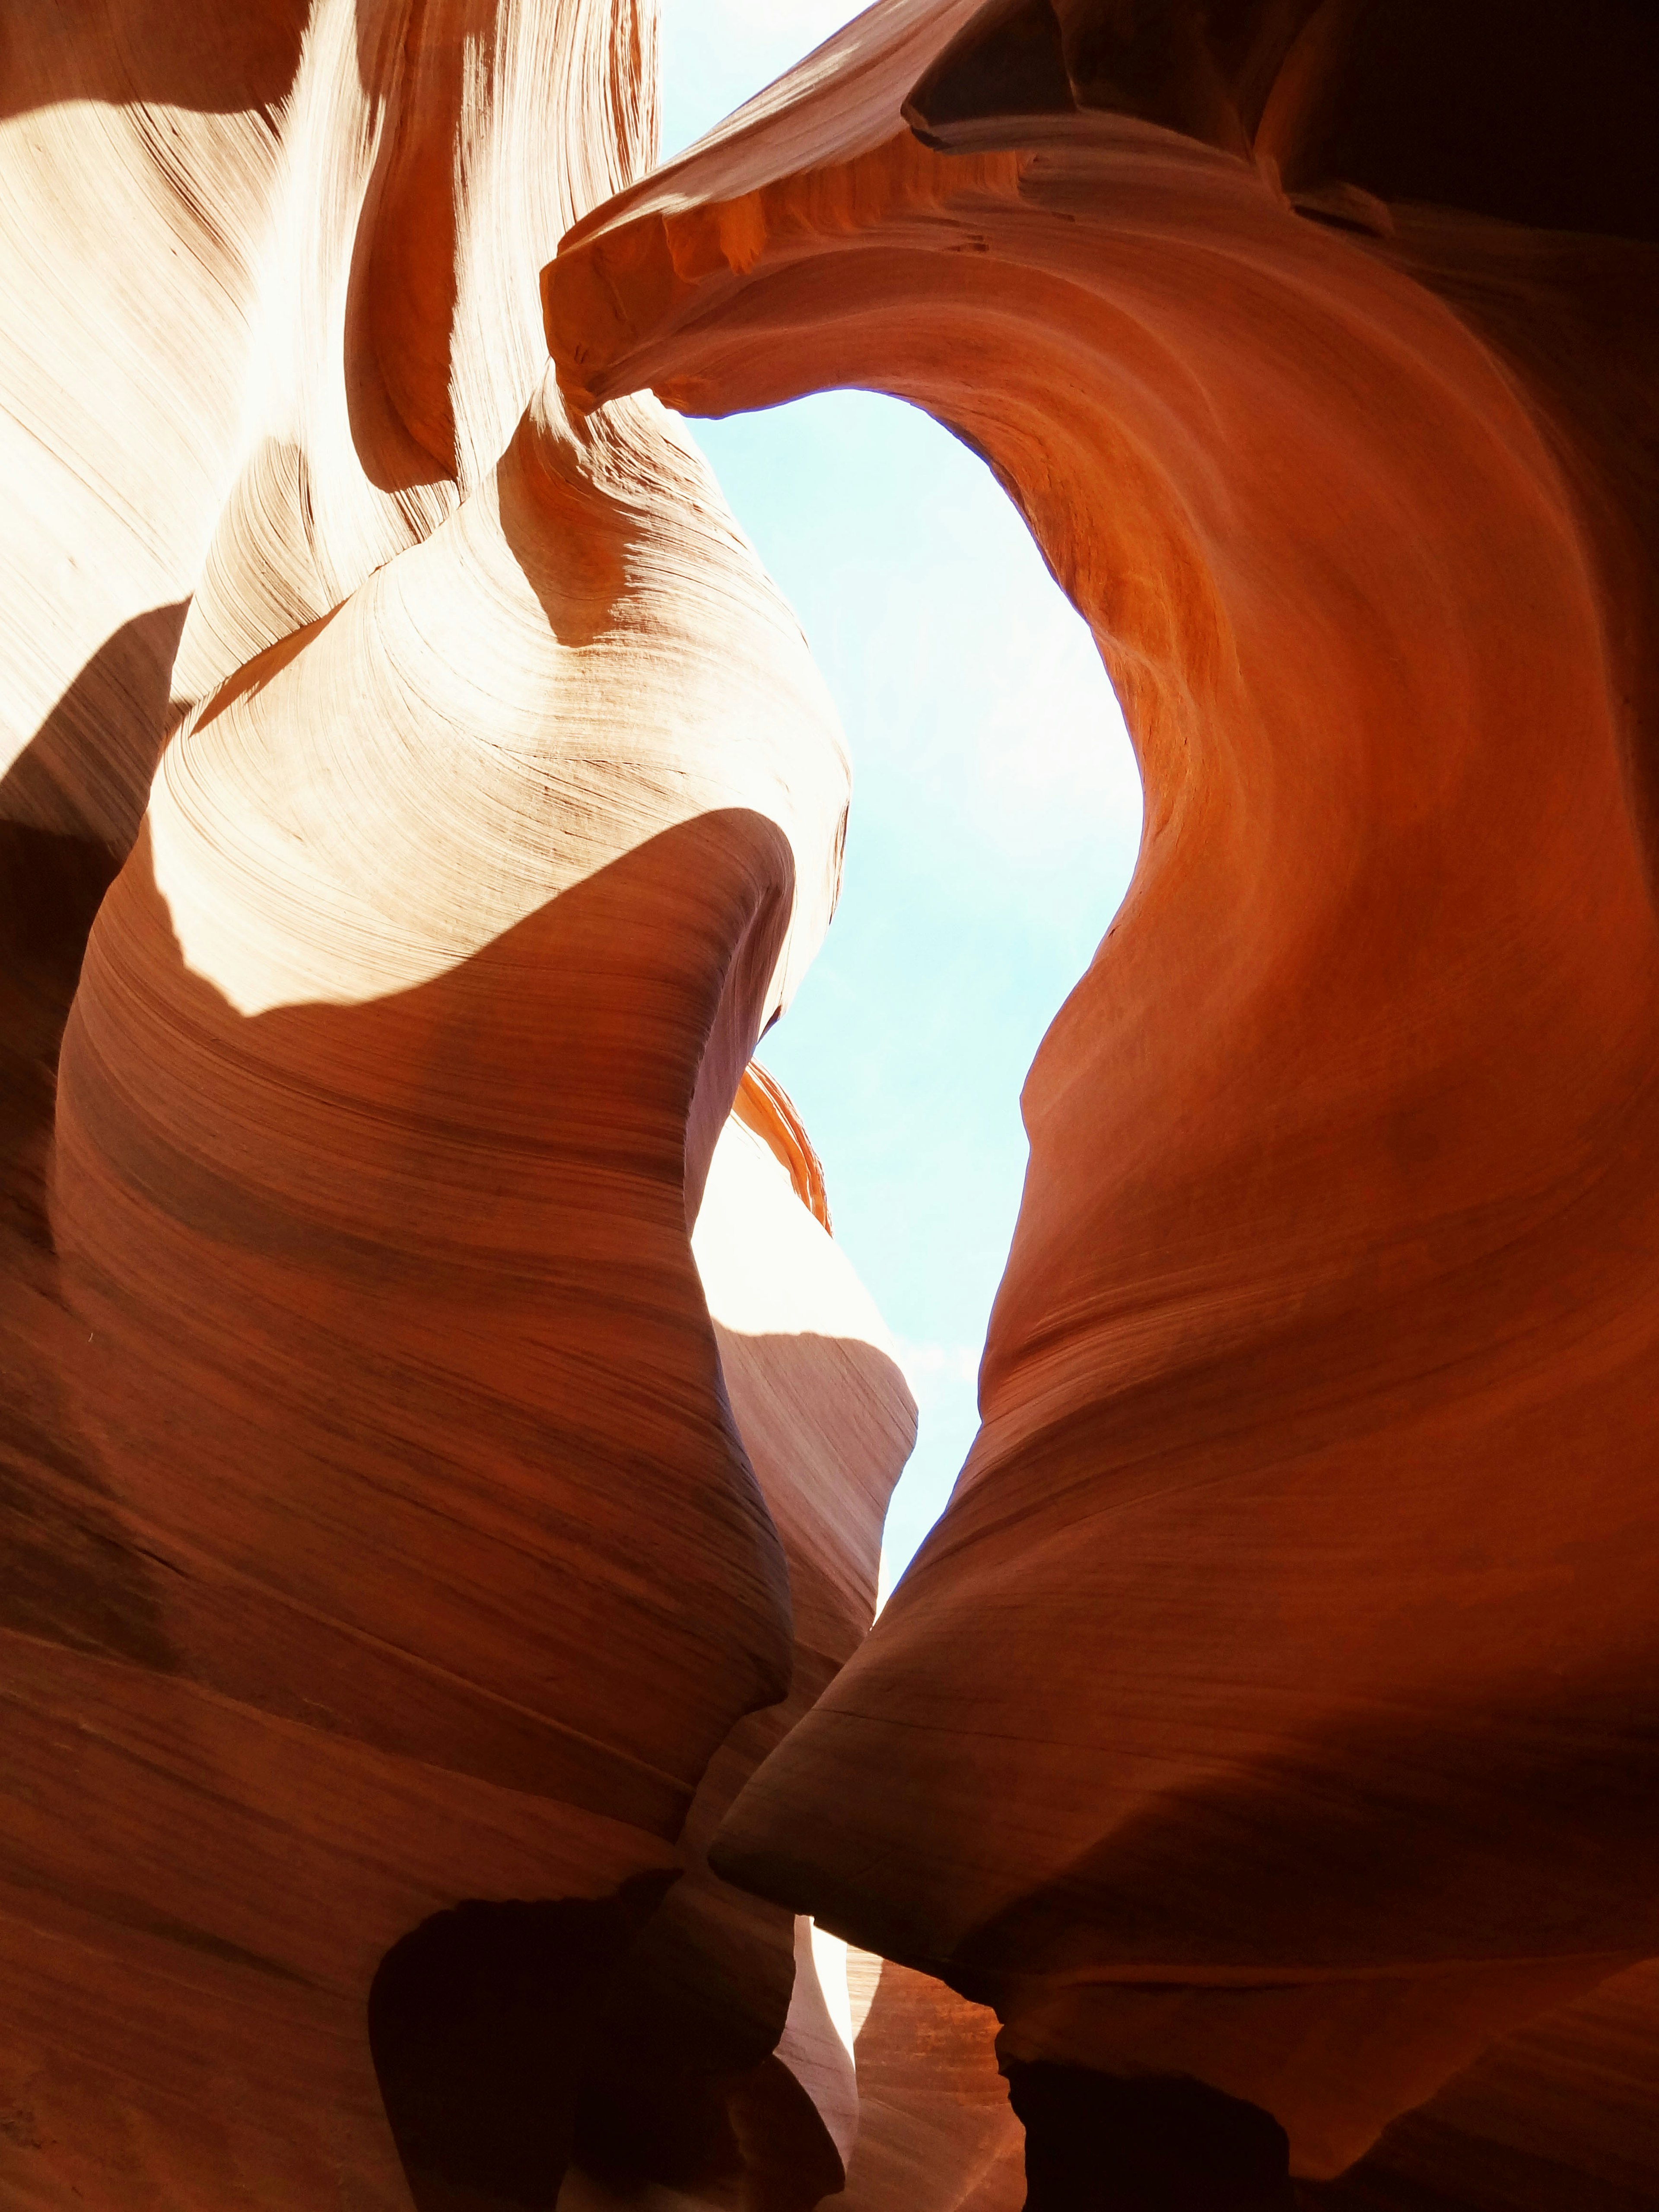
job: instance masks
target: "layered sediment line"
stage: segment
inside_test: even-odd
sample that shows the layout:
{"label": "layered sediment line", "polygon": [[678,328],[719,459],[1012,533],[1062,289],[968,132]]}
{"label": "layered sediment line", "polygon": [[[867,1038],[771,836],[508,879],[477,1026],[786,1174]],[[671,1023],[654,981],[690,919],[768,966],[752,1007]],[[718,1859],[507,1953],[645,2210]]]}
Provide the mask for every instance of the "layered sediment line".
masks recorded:
{"label": "layered sediment line", "polygon": [[928,6],[878,6],[686,156],[577,225],[546,276],[550,337],[574,407],[647,386],[687,410],[720,414],[840,383],[891,392],[927,409],[986,456],[1097,636],[1134,738],[1147,792],[1144,850],[1127,905],[1043,1043],[1024,1094],[1032,1167],[982,1369],[983,1426],[949,1510],[867,1643],[736,1804],[714,1850],[718,1867],[997,2008],[1007,2065],[1191,2077],[1282,2124],[1297,2172],[1330,2176],[1498,2038],[1651,1951],[1652,1362],[1659,1319],[1652,617],[1655,164],[1627,94],[1659,70],[1651,30],[1620,7],[1590,9],[1566,64],[1540,15],[1358,6],[1310,10]]}
{"label": "layered sediment line", "polygon": [[[537,274],[571,220],[641,171],[654,138],[654,15],[615,4],[152,9],[110,3],[8,21],[0,159],[12,319],[0,373],[16,499],[1,534],[0,707],[8,722],[5,1234],[7,1794],[0,1815],[0,1942],[7,1992],[0,2176],[20,2204],[220,2207],[551,2203],[590,2105],[598,2028],[623,1960],[676,1881],[708,1884],[693,1809],[744,1717],[812,1693],[868,1624],[880,1510],[914,1432],[902,1378],[879,1344],[745,1337],[727,1376],[689,1236],[756,1038],[787,1001],[835,903],[848,778],[833,712],[799,633],[681,429],[648,398],[569,422],[542,349]],[[794,1918],[735,1898],[706,1937],[690,2030],[730,2003],[810,2157],[839,2173],[846,2096],[791,2030]],[[732,1407],[748,1395],[805,1425],[771,1487],[805,1501],[782,1540]],[[829,1237],[768,1152],[786,1205],[824,1247]]]}

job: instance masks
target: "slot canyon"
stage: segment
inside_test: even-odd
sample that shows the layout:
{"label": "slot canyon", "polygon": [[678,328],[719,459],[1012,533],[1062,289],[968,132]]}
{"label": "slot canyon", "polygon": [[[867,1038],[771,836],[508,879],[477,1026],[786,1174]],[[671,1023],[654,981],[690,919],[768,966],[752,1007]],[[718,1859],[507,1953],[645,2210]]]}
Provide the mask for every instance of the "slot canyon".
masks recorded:
{"label": "slot canyon", "polygon": [[[659,164],[658,0],[9,0],[0,20],[0,2203],[21,2212],[1653,2212],[1659,2179],[1659,15],[1632,0],[879,0],[687,151]],[[833,1231],[834,1183],[764,1049],[833,922],[852,778],[831,693],[688,424],[846,389],[908,402],[984,462],[1092,635],[1134,744],[1146,818],[1129,894],[1043,1038],[1021,1095],[1030,1169],[980,1367],[980,1427],[945,1512],[877,1616],[884,1515],[917,1436],[902,1347]]]}

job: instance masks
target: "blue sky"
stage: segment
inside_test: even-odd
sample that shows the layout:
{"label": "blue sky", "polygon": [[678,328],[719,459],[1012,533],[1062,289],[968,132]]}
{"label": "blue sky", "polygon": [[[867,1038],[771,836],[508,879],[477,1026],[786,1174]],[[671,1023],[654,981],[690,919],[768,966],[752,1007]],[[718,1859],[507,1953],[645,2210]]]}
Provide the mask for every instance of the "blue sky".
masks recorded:
{"label": "blue sky", "polygon": [[[866,393],[832,393],[757,415],[694,425],[737,516],[794,607],[842,713],[855,773],[843,900],[823,952],[760,1056],[791,1091],[824,1163],[836,1231],[898,1338],[921,1416],[919,1444],[888,1516],[883,1590],[896,1577],[945,1500],[976,1428],[976,1364],[1018,1207],[1027,1155],[1018,1095],[1042,1032],[1091,956],[1127,887],[1139,838],[1140,788],[1118,709],[1086,628],[1053,583],[1019,519],[981,462],[928,418],[902,403]],[[663,0],[664,155],[690,143],[857,12],[830,0]]]}

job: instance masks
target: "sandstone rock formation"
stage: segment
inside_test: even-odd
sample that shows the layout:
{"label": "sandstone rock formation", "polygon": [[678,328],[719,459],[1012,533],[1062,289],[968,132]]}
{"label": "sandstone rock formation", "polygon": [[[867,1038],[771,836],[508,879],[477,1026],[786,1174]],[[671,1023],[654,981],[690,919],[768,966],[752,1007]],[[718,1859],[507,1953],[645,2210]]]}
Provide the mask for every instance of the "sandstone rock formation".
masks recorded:
{"label": "sandstone rock formation", "polygon": [[[0,1596],[7,1723],[0,1887],[5,2002],[0,2193],[27,2207],[550,2204],[577,2129],[602,2131],[601,2014],[671,2048],[675,1942],[709,1957],[681,2033],[734,2017],[757,2171],[790,2152],[839,2179],[850,2088],[793,1974],[793,1916],[730,1899],[698,1869],[700,1827],[772,1737],[732,1734],[745,1714],[811,1693],[868,1622],[882,1507],[913,1433],[908,1395],[834,1247],[787,1182],[727,1229],[783,1271],[763,1337],[752,1284],[722,1360],[688,1234],[755,1038],[786,1002],[834,903],[848,779],[832,713],[799,635],[682,432],[648,399],[573,427],[554,390],[541,337],[537,275],[574,216],[638,172],[653,141],[653,20],[626,4],[40,6],[5,22],[8,489],[0,688],[7,724],[7,1566]],[[615,1968],[690,1857],[694,1871],[635,1965],[635,2021]]]}
{"label": "sandstone rock formation", "polygon": [[741,1721],[708,1765],[681,1838],[691,1865],[619,1967],[599,2021],[576,2138],[579,2166],[561,2199],[562,2212],[592,2212],[651,2186],[688,2191],[690,2203],[792,2207],[841,2190],[860,2120],[841,1946],[812,1943],[809,1923],[720,1882],[706,1866],[706,1847],[739,1788],[807,1709],[866,1634],[874,1609],[881,1528],[888,1495],[915,1440],[915,1413],[884,1323],[830,1234],[822,1169],[787,1098],[762,1069],[750,1067],[716,1151],[693,1243],[733,1413],[787,1559],[793,1623],[793,1668],[788,1700]]}
{"label": "sandstone rock formation", "polygon": [[1024,2140],[995,2062],[995,2016],[963,2000],[938,1980],[866,1954],[854,1954],[871,1983],[855,2041],[860,2130],[837,2212],[891,2212],[906,2204],[928,2208],[928,2212],[1018,2212],[1025,2201]]}
{"label": "sandstone rock formation", "polygon": [[[1658,1524],[1650,1503],[1659,1282],[1655,604],[1659,35],[1647,11],[1601,0],[1573,17],[1486,4],[929,4],[884,0],[684,159],[578,224],[548,275],[549,335],[575,410],[646,386],[692,413],[764,405],[834,383],[888,390],[927,409],[988,458],[1099,640],[1141,757],[1148,827],[1130,901],[1041,1049],[1024,1096],[1032,1171],[982,1370],[983,1428],[947,1514],[869,1640],[738,1801],[713,1853],[719,1869],[991,2005],[1030,2144],[1032,2205],[1084,2203],[1104,2159],[1126,2203],[1288,2203],[1289,2176],[1333,2177],[1497,2040],[1659,1948],[1651,1881]],[[1495,2094],[1477,2068],[1445,2108],[1477,2142]]]}
{"label": "sandstone rock formation", "polygon": [[[1585,0],[1570,26],[1532,0],[884,0],[684,160],[655,176],[649,0],[20,0],[1,21],[0,793],[0,1472],[9,1527],[0,1591],[0,2194],[29,2212],[475,2212],[506,2205],[642,2212],[1069,2212],[1085,2205],[1630,2212],[1656,2199],[1653,1406],[1659,1319],[1659,688],[1655,660],[1659,29],[1633,0]],[[822,1175],[787,1100],[750,1062],[829,923],[848,789],[834,715],[799,634],[672,414],[761,405],[835,383],[888,390],[928,410],[987,457],[1099,640],[1140,753],[1148,827],[1131,901],[1047,1039],[1024,1096],[1033,1166],[983,1370],[984,1425],[949,1513],[867,1642],[881,1512],[914,1431],[892,1346],[830,1237]]]}
{"label": "sandstone rock formation", "polygon": [[1589,2212],[1635,2212],[1652,2203],[1659,2148],[1659,1969],[1650,1962],[1610,1980],[1577,2003],[1540,2019],[1500,2042],[1421,2109],[1395,2122],[1372,2152],[1338,2182],[1309,2186],[1304,2196],[1312,2212],[1426,2212],[1429,2207],[1483,2212],[1554,2212],[1571,2204]]}

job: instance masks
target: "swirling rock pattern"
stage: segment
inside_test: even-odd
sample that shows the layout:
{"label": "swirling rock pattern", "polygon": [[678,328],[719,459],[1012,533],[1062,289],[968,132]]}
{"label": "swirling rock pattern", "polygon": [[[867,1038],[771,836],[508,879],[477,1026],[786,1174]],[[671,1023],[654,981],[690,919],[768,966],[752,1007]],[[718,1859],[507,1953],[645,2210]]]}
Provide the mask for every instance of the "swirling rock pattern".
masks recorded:
{"label": "swirling rock pattern", "polygon": [[[1653,1361],[1659,1334],[1656,272],[1659,33],[1633,4],[1365,0],[887,0],[658,177],[650,0],[21,0],[0,26],[0,453],[11,501],[0,538],[0,1035],[6,1758],[0,1785],[0,2184],[28,2212],[543,2207],[799,2212],[837,2190],[860,2212],[1063,2212],[1083,2204],[1626,2212],[1655,2199]],[[811,1146],[750,1054],[810,960],[834,907],[848,784],[832,712],[796,629],[676,422],[838,383],[890,390],[929,410],[988,458],[1100,641],[1140,754],[1148,828],[1132,898],[1046,1041],[1024,1095],[1033,1167],[983,1368],[984,1425],[947,1516],[867,1641],[881,1512],[915,1429],[892,1346],[834,1245]],[[833,1930],[891,1960],[855,2006]]]}
{"label": "swirling rock pattern", "polygon": [[1042,1046],[1024,1096],[1032,1170],[981,1371],[984,1425],[948,1512],[868,1641],[738,1802],[713,1852],[717,1867],[996,2008],[1016,2104],[1033,2120],[1031,2203],[1069,2203],[1102,2158],[1146,2172],[1146,2203],[1288,2203],[1295,2173],[1331,2177],[1499,2039],[1659,1947],[1650,1876],[1656,1650],[1651,1464],[1659,1285],[1654,460],[1659,159],[1644,116],[1659,66],[1647,14],[1607,1],[1577,17],[1570,53],[1545,9],[1382,5],[927,5],[885,0],[679,162],[578,224],[548,274],[549,335],[576,409],[647,386],[688,411],[720,413],[837,383],[888,390],[929,410],[988,458],[1099,641],[1136,741],[1147,793],[1146,841],[1130,900]]}
{"label": "swirling rock pattern", "polygon": [[[653,136],[653,18],[627,3],[150,7],[9,14],[0,144],[12,318],[0,376],[15,455],[4,619],[7,1111],[5,1793],[0,1809],[0,1942],[6,1994],[0,2173],[8,2203],[52,2208],[549,2205],[600,2099],[599,2020],[663,2032],[663,2072],[734,2071],[741,2165],[840,2177],[850,2136],[850,2062],[825,2044],[792,1915],[725,1896],[701,1864],[699,1798],[718,1808],[868,1624],[881,1511],[915,1428],[899,1370],[793,1172],[811,1156],[784,1102],[750,1081],[776,1191],[732,1225],[780,1320],[757,1337],[750,1302],[722,1355],[688,1233],[756,1037],[786,1003],[834,904],[848,785],[834,715],[799,634],[682,432],[650,399],[571,423],[541,341],[537,275],[573,216],[639,171]],[[686,1889],[619,1984],[617,1962],[680,1875]],[[741,2045],[734,2058],[683,2047],[714,2020]],[[696,1986],[670,2025],[677,1931]]]}
{"label": "swirling rock pattern", "polygon": [[722,1882],[707,1867],[706,1848],[735,1795],[859,1644],[874,1613],[882,1520],[888,1496],[915,1440],[915,1413],[882,1319],[829,1232],[823,1170],[787,1096],[761,1068],[750,1067],[716,1151],[693,1243],[732,1407],[788,1562],[795,1648],[788,1700],[742,1720],[708,1765],[681,1838],[691,1867],[653,1918],[617,1974],[603,2012],[563,2212],[635,2201],[641,2188],[677,2188],[696,2203],[811,2203],[842,2186],[860,2122],[842,1947],[812,1942],[810,1923]]}
{"label": "swirling rock pattern", "polygon": [[853,1954],[869,1982],[855,2044],[860,2096],[860,2132],[839,2212],[894,2212],[902,2205],[928,2206],[930,2212],[1018,2212],[1025,2201],[1024,2142],[995,2060],[995,2016],[965,2002],[937,1979],[865,1954]]}

